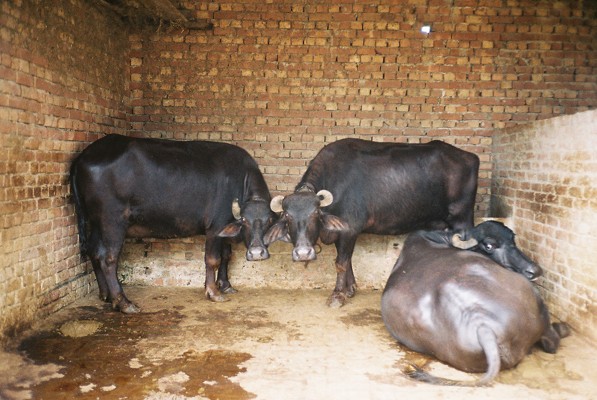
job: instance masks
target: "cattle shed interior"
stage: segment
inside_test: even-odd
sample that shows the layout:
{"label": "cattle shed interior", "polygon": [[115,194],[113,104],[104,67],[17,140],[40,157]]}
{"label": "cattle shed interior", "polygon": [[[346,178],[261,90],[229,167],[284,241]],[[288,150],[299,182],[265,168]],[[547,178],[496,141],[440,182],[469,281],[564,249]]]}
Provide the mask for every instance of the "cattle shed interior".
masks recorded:
{"label": "cattle shed interior", "polygon": [[[347,136],[382,142],[423,143],[438,139],[478,155],[481,160],[475,218],[500,218],[515,231],[518,246],[545,270],[537,284],[554,320],[569,322],[573,332],[572,345],[580,359],[597,356],[597,1],[547,0],[262,1],[96,0],[9,0],[0,2],[0,295],[0,345],[11,351],[40,323],[59,320],[62,312],[78,310],[77,317],[92,321],[96,316],[85,312],[92,308],[124,329],[126,317],[99,306],[92,265],[80,257],[75,213],[67,178],[72,159],[91,142],[110,133],[139,137],[230,142],[247,150],[257,161],[273,195],[291,193],[313,157],[325,145]],[[361,342],[349,342],[347,346],[366,347],[368,335],[383,336],[384,346],[370,351],[395,350],[379,316],[379,297],[405,237],[360,235],[353,260],[359,292],[340,310],[326,309],[325,298],[335,284],[334,246],[322,246],[316,262],[292,263],[289,244],[277,242],[270,246],[271,258],[260,262],[245,261],[243,245],[235,246],[229,277],[240,292],[224,304],[210,304],[203,296],[205,238],[127,240],[120,259],[119,277],[145,311],[129,322],[171,325],[185,299],[197,313],[246,313],[225,318],[229,323],[272,332],[261,344],[271,343],[271,352],[262,356],[275,368],[276,350],[288,356],[290,349],[277,345],[275,331],[288,322],[282,311],[286,308],[308,325],[354,322],[351,329],[373,328]],[[274,392],[260,393],[245,382],[236,392],[217,379],[206,377],[214,383],[191,394],[161,387],[161,392],[193,398],[278,398]],[[296,384],[288,398],[383,398],[378,386],[350,392],[332,391],[335,382],[320,381],[317,390]],[[539,375],[529,378],[539,385],[486,397],[562,398],[560,394],[541,391],[559,377]],[[589,368],[569,378],[580,392],[566,392],[566,398],[596,397],[595,371]],[[187,352],[184,361],[202,368],[232,344],[205,334],[201,343],[212,352],[206,360]],[[0,379],[0,397],[21,396],[31,390]],[[250,368],[243,351],[236,354],[244,380],[266,381]],[[478,398],[478,390],[434,392],[424,388],[421,398],[438,395]],[[419,388],[397,374],[377,380],[391,392],[391,379],[399,379],[406,395]],[[274,325],[259,307],[260,296],[280,313]],[[303,352],[309,346],[308,335],[291,331],[284,340],[300,337]],[[362,354],[340,363],[375,362],[376,356]],[[176,310],[161,311],[158,298],[171,299]],[[40,367],[19,359],[16,370]],[[213,316],[215,326],[228,333],[231,328]],[[393,365],[386,353],[378,357],[381,366]],[[57,371],[35,372],[49,381]],[[358,385],[360,380],[348,375],[338,379]],[[163,351],[176,351],[177,342],[168,342]],[[368,376],[382,376],[378,369],[360,372]],[[327,336],[322,327],[312,340]],[[308,356],[311,363],[320,363],[316,353]],[[328,368],[338,368],[324,355]],[[300,304],[310,307],[308,312],[296,309]],[[115,398],[141,398],[122,394]],[[17,353],[5,353],[5,361]]]}

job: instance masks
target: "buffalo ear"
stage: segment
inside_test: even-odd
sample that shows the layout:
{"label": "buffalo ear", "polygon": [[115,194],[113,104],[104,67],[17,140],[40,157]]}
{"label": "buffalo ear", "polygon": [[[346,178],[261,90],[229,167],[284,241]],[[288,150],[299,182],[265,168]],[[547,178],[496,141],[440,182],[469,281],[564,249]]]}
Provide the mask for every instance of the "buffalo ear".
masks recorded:
{"label": "buffalo ear", "polygon": [[272,243],[278,240],[281,240],[289,243],[290,239],[288,233],[287,224],[285,220],[281,220],[272,225],[269,229],[264,236],[264,243],[267,247]]}
{"label": "buffalo ear", "polygon": [[442,231],[421,231],[421,235],[426,239],[433,243],[442,244],[448,244],[452,238],[449,235],[449,233]]}
{"label": "buffalo ear", "polygon": [[348,231],[350,228],[347,222],[339,217],[333,215],[327,214],[323,214],[321,217],[323,224],[324,229],[331,231],[337,232],[344,231]]}
{"label": "buffalo ear", "polygon": [[230,238],[238,236],[240,234],[242,227],[242,223],[238,222],[240,221],[235,221],[225,226],[218,232],[217,236],[220,237],[226,237]]}
{"label": "buffalo ear", "polygon": [[273,212],[278,213],[282,212],[283,211],[282,202],[284,200],[284,196],[280,195],[278,195],[273,198],[270,203],[270,207]]}

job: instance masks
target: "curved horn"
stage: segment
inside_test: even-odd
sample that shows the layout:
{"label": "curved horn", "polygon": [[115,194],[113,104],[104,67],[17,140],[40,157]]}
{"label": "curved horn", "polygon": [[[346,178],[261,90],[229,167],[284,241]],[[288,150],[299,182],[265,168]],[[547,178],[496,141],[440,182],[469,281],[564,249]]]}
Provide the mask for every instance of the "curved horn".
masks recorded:
{"label": "curved horn", "polygon": [[235,198],[232,204],[232,213],[233,215],[236,220],[240,220],[241,218],[241,208],[239,202],[237,198]]}
{"label": "curved horn", "polygon": [[282,202],[285,196],[279,195],[273,198],[270,203],[270,207],[273,212],[278,213],[282,212],[283,211]]}
{"label": "curved horn", "polygon": [[333,203],[333,197],[332,193],[324,189],[320,190],[317,194],[317,196],[320,200],[320,207],[325,207]]}
{"label": "curved horn", "polygon": [[468,240],[464,241],[462,239],[460,234],[454,234],[451,238],[451,244],[455,247],[461,249],[467,250],[477,245],[478,243],[476,239],[472,238]]}

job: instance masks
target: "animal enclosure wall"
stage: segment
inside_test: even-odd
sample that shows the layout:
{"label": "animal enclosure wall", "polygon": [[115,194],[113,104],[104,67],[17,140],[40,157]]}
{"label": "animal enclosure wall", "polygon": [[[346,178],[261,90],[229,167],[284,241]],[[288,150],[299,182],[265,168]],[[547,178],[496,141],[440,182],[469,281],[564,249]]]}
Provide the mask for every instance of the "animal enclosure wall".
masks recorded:
{"label": "animal enclosure wall", "polygon": [[492,210],[495,216],[510,216],[516,230],[518,244],[524,249],[544,268],[545,277],[541,279],[542,295],[546,299],[552,313],[570,324],[584,335],[597,341],[597,245],[597,233],[595,229],[597,225],[597,111],[588,111],[569,116],[559,117],[497,132],[493,139],[493,153]]}
{"label": "animal enclosure wall", "polygon": [[[482,161],[477,216],[487,216],[490,202],[492,137],[504,127],[597,108],[597,3],[588,1],[492,0],[473,2],[467,0],[345,1],[271,1],[171,2],[187,17],[212,21],[213,30],[183,29],[179,26],[138,26],[90,0],[8,0],[0,3],[0,210],[0,342],[35,319],[62,307],[96,288],[90,264],[79,260],[74,213],[67,183],[69,163],[85,145],[107,133],[178,139],[208,139],[235,143],[247,149],[259,162],[273,194],[291,191],[311,159],[324,144],[348,136],[381,141],[424,142],[438,138],[480,155]],[[127,242],[121,275],[130,281],[133,272],[152,284],[202,284],[203,260],[202,237],[178,240]],[[291,263],[286,244],[276,244],[273,249],[278,264],[243,264],[241,247],[237,248],[232,284],[324,287],[333,284],[333,247],[324,247],[318,262],[306,267]],[[363,236],[358,245],[354,268],[360,285],[378,286],[400,250],[396,238]],[[430,24],[432,32],[427,35],[420,32],[421,25]],[[292,268],[294,279],[281,272]]]}
{"label": "animal enclosure wall", "polygon": [[90,142],[108,133],[127,133],[128,77],[128,44],[126,26],[112,15],[106,15],[83,1],[1,1],[0,6],[0,299],[0,343],[26,326],[37,317],[54,311],[89,293],[96,286],[90,265],[80,260],[74,210],[69,198],[68,171],[72,158]]}
{"label": "animal enclosure wall", "polygon": [[[209,31],[171,30],[167,32],[131,35],[131,118],[133,133],[141,136],[232,141],[249,150],[257,159],[274,194],[292,190],[309,161],[324,144],[348,136],[383,141],[423,142],[438,138],[480,155],[481,159],[478,211],[486,212],[489,198],[491,136],[494,130],[530,121],[584,110],[595,106],[597,38],[596,3],[567,1],[489,1],[415,0],[398,2],[387,0],[371,2],[337,1],[332,3],[283,1],[265,2],[257,1],[179,2],[185,14],[212,20],[215,28]],[[421,33],[424,23],[432,27],[429,35]]]}

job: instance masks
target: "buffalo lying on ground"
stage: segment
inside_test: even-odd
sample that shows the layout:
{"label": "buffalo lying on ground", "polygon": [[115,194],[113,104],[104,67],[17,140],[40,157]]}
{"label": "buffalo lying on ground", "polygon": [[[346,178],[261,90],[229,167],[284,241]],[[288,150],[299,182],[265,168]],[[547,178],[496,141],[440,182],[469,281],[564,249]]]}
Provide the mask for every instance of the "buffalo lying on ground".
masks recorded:
{"label": "buffalo lying on ground", "polygon": [[479,161],[478,156],[437,140],[426,144],[382,143],[355,139],[343,139],[325,146],[312,161],[293,194],[286,196],[276,196],[272,201],[272,210],[282,215],[269,231],[264,238],[266,245],[278,239],[294,243],[292,254],[293,261],[309,261],[316,258],[314,247],[319,237],[325,244],[335,243],[337,252],[336,265],[337,279],[335,288],[327,303],[332,306],[342,306],[355,293],[356,283],[352,267],[352,256],[357,238],[360,233],[395,235],[421,229],[445,229],[461,230],[473,227],[473,211],[477,187]]}
{"label": "buffalo lying on ground", "polygon": [[382,296],[381,309],[383,320],[390,333],[401,343],[413,350],[433,356],[463,371],[485,373],[477,382],[454,381],[435,377],[416,367],[408,374],[414,378],[431,383],[451,385],[483,385],[489,383],[500,370],[516,366],[537,342],[546,352],[556,353],[561,338],[569,334],[569,327],[563,323],[551,324],[547,308],[531,282],[525,276],[535,279],[542,271],[516,248],[512,231],[500,222],[486,221],[466,233],[472,238],[464,242],[452,231],[418,231],[408,236],[388,280]]}
{"label": "buffalo lying on ground", "polygon": [[[89,145],[71,164],[70,182],[77,214],[81,254],[90,257],[99,287],[100,297],[124,313],[135,313],[141,310],[127,298],[117,278],[117,264],[125,236],[140,238],[171,238],[205,234],[206,296],[213,301],[225,301],[224,293],[235,292],[228,279],[227,268],[231,252],[230,238],[242,237],[248,249],[246,254],[247,260],[261,260],[270,257],[262,238],[275,217],[269,207],[271,199],[266,183],[254,159],[244,150],[231,144],[201,141],[173,141],[154,139],[140,139],[110,134]],[[214,274],[218,270],[217,282]]]}

